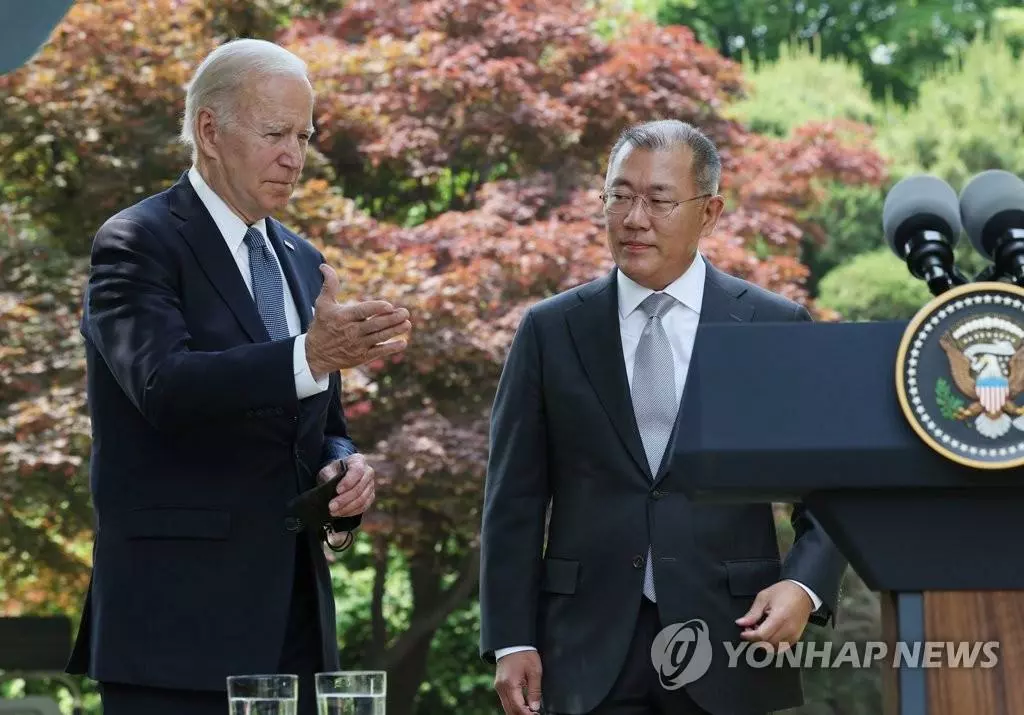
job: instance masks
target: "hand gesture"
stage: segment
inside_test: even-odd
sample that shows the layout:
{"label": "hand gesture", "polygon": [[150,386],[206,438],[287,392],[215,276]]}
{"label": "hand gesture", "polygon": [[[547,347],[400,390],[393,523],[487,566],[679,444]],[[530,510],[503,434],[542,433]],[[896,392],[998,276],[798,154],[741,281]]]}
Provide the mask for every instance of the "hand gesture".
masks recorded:
{"label": "hand gesture", "polygon": [[306,337],[306,356],[312,375],[318,380],[329,373],[365,364],[374,360],[399,353],[407,347],[407,339],[393,339],[411,331],[408,309],[394,307],[386,301],[376,300],[346,305],[339,304],[335,297],[341,288],[334,269],[325,264],[319,267],[325,279],[320,293],[315,302],[315,314]]}

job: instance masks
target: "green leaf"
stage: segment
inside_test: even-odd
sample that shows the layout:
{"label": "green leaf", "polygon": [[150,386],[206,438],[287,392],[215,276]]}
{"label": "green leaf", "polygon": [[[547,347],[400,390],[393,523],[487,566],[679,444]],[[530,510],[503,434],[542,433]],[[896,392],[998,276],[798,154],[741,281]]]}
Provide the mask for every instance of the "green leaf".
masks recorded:
{"label": "green leaf", "polygon": [[939,378],[936,383],[936,400],[942,415],[951,420],[956,419],[957,412],[964,407],[964,401],[955,395],[948,381],[944,378]]}

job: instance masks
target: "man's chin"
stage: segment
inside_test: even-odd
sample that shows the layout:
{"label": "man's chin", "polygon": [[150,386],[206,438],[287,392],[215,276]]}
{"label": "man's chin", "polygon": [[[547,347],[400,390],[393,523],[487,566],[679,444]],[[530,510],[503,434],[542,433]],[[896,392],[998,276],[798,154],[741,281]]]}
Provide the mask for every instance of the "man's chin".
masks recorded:
{"label": "man's chin", "polygon": [[655,271],[655,267],[649,257],[625,254],[618,257],[616,262],[619,268],[626,276],[639,283],[643,283],[645,279],[649,278]]}
{"label": "man's chin", "polygon": [[286,208],[290,200],[292,194],[291,190],[282,191],[278,194],[265,197],[263,204],[263,208],[269,215],[278,213]]}

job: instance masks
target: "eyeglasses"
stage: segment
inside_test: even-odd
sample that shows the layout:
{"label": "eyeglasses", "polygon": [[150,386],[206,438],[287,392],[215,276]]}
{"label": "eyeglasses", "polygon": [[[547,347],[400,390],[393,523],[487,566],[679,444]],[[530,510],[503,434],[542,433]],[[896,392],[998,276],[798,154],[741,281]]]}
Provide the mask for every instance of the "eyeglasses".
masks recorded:
{"label": "eyeglasses", "polygon": [[601,193],[601,198],[607,211],[613,214],[626,214],[632,211],[636,199],[640,198],[644,211],[653,218],[667,218],[679,205],[711,196],[713,194],[704,194],[680,201],[676,201],[661,199],[650,199],[642,195],[614,191]]}

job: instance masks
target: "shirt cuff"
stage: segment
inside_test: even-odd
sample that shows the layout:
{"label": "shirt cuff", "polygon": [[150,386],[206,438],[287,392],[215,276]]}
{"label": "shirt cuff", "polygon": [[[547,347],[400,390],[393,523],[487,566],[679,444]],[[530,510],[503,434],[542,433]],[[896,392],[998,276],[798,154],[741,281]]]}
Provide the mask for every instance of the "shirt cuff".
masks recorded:
{"label": "shirt cuff", "polygon": [[312,374],[306,358],[305,346],[306,334],[301,334],[294,339],[293,356],[293,369],[297,398],[301,400],[325,391],[329,385],[329,375],[325,376],[320,381],[315,380]]}
{"label": "shirt cuff", "polygon": [[817,611],[822,605],[822,600],[808,587],[802,583],[793,579],[786,579],[801,587],[806,592],[813,602],[813,611]]}
{"label": "shirt cuff", "polygon": [[514,647],[510,647],[498,649],[495,652],[495,657],[496,661],[507,655],[517,652],[524,651],[534,651],[537,649],[532,646],[518,646]]}

